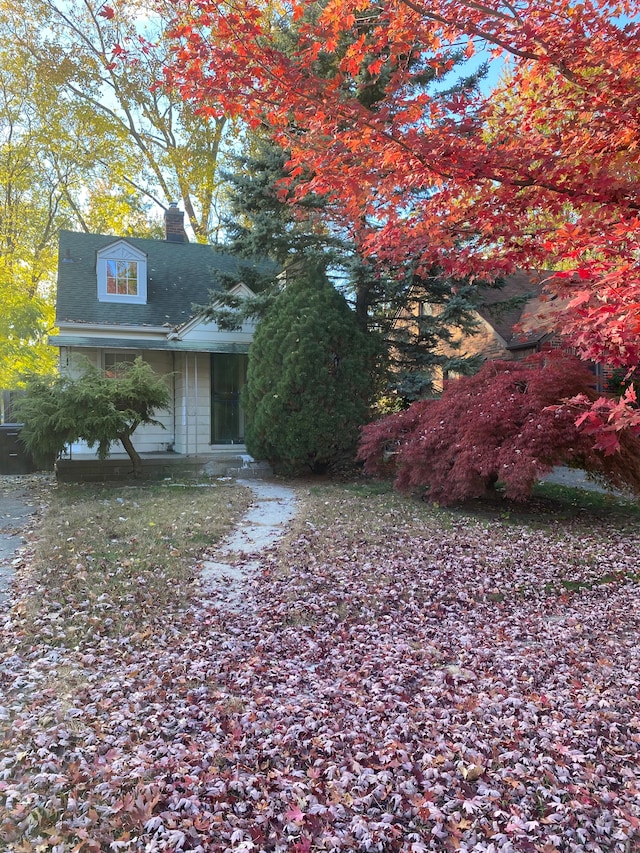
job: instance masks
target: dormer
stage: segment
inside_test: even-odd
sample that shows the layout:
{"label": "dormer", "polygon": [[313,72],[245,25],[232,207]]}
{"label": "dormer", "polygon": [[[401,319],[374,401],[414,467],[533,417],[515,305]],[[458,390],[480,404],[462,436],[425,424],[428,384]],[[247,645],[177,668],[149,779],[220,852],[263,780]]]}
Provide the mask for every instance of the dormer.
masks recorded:
{"label": "dormer", "polygon": [[138,304],[147,304],[147,258],[146,254],[136,249],[124,240],[118,240],[97,252],[97,261],[96,265],[98,301],[103,302]]}

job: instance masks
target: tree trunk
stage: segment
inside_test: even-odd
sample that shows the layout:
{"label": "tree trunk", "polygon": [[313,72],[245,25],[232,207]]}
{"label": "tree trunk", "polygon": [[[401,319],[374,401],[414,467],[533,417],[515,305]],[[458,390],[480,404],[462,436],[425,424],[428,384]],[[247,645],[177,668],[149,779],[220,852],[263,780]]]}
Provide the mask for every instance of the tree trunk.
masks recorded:
{"label": "tree trunk", "polygon": [[142,461],[140,456],[133,446],[129,433],[123,433],[118,436],[131,460],[133,468],[133,476],[138,479],[142,473]]}
{"label": "tree trunk", "polygon": [[369,322],[370,292],[371,288],[364,270],[360,267],[356,272],[354,281],[355,289],[355,310],[356,320],[359,326],[363,331],[367,331]]}
{"label": "tree trunk", "polygon": [[498,480],[498,475],[494,473],[490,475],[484,479],[485,493],[487,497],[494,497],[497,495],[497,491],[496,487]]}

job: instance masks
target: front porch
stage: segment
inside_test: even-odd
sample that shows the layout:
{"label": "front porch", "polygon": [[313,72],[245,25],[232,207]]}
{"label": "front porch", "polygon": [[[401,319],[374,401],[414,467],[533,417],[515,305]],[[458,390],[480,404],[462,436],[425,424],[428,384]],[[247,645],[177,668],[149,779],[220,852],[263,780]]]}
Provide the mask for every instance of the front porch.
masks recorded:
{"label": "front porch", "polygon": [[[142,480],[158,480],[168,478],[182,478],[189,479],[225,477],[264,478],[271,476],[271,469],[266,463],[258,462],[248,455],[243,445],[237,445],[205,454],[187,455],[168,451],[141,453],[143,468]],[[125,453],[114,452],[105,460],[98,459],[95,454],[83,453],[74,453],[71,457],[58,459],[55,465],[57,482],[97,482],[134,480],[131,461]]]}

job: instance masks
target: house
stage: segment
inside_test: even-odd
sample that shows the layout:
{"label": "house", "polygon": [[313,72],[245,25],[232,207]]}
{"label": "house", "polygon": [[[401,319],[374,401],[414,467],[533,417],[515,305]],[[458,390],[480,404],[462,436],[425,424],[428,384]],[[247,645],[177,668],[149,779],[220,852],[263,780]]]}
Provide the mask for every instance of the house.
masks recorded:
{"label": "house", "polygon": [[[439,352],[445,355],[456,356],[480,356],[486,360],[518,360],[540,351],[558,349],[573,352],[557,333],[556,316],[563,306],[562,302],[555,297],[543,293],[544,283],[550,273],[518,272],[504,277],[501,287],[481,287],[480,298],[475,312],[476,328],[474,334],[466,334],[457,329],[452,330],[452,340],[450,345],[441,345]],[[417,301],[413,316],[423,316],[439,312],[440,307]],[[446,381],[456,377],[446,372],[435,379],[434,388],[441,390]],[[601,367],[593,365],[600,391],[604,382]],[[399,322],[412,322],[403,317]]]}
{"label": "house", "polygon": [[477,333],[464,341],[464,350],[470,354],[482,354],[488,359],[520,359],[558,343],[553,318],[559,307],[557,300],[543,297],[543,284],[549,273],[542,274],[518,272],[504,277],[501,287],[482,287],[476,314],[478,325]]}
{"label": "house", "polygon": [[[107,372],[141,355],[156,372],[166,376],[171,389],[171,408],[157,415],[164,427],[141,426],[133,436],[137,451],[146,454],[168,451],[186,456],[207,456],[233,445],[238,451],[244,448],[244,418],[240,393],[245,381],[248,351],[255,325],[246,321],[238,331],[226,331],[204,317],[200,306],[209,305],[216,290],[222,290],[230,277],[238,281],[247,262],[207,245],[188,243],[183,226],[183,213],[173,204],[165,214],[165,240],[132,238],[64,231],[60,232],[56,322],[60,332],[49,341],[59,348],[61,372],[75,374],[88,362]],[[252,291],[240,282],[231,291],[240,296],[251,296]],[[86,448],[73,447],[76,454]],[[114,444],[113,454],[122,449]]]}

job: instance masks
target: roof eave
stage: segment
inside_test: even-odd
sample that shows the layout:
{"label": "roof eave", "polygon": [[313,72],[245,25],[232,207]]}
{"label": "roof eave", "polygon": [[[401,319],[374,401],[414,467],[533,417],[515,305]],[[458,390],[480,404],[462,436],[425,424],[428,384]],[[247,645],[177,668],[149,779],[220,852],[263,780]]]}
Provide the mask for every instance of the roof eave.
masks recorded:
{"label": "roof eave", "polygon": [[58,329],[71,332],[105,332],[110,334],[114,332],[119,332],[141,334],[161,334],[165,336],[175,329],[173,325],[159,326],[147,326],[140,324],[93,323],[87,323],[78,321],[58,320],[56,324]]}

